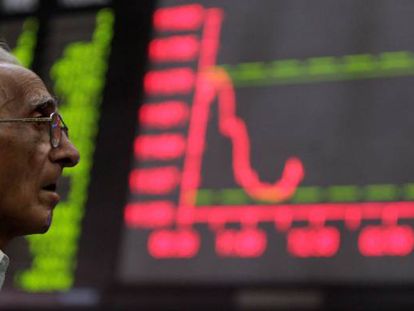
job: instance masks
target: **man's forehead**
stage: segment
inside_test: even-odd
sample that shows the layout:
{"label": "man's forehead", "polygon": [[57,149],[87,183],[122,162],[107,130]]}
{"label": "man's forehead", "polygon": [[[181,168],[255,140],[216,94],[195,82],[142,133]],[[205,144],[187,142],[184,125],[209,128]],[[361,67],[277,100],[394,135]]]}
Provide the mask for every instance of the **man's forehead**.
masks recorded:
{"label": "man's forehead", "polygon": [[31,71],[19,66],[6,64],[0,64],[0,109],[5,106],[9,106],[11,103],[16,102],[21,103],[17,106],[26,106],[29,108],[35,108],[42,105],[49,106],[48,108],[56,108],[56,101],[49,93],[40,78]]}

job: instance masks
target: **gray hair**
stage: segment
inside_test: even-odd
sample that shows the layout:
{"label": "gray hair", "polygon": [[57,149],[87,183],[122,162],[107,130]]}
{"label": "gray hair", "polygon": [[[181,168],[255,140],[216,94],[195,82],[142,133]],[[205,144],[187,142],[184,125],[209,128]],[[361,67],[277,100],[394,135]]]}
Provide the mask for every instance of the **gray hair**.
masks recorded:
{"label": "gray hair", "polygon": [[11,64],[20,65],[19,61],[10,53],[10,50],[8,46],[4,41],[0,41],[0,63],[6,63]]}

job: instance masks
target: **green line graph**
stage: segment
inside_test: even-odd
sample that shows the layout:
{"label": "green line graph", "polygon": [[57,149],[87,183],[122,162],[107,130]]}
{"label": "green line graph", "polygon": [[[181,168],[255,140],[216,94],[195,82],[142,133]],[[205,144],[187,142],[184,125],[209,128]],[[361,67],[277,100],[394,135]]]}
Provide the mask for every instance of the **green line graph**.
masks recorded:
{"label": "green line graph", "polygon": [[[302,204],[328,202],[334,203],[345,202],[370,202],[377,201],[382,202],[404,200],[414,200],[414,183],[400,184],[402,185],[386,184],[376,184],[363,186],[349,185],[338,185],[326,187],[312,186],[303,186],[298,188],[294,196],[289,200],[283,203]],[[252,199],[243,189],[235,188],[219,189],[221,190],[203,188],[198,190],[197,194],[196,205],[200,206],[209,205],[235,205],[258,204],[271,204],[268,202],[264,202]]]}
{"label": "green line graph", "polygon": [[219,66],[227,71],[231,77],[235,87],[239,87],[294,84],[315,83],[319,82],[340,81],[364,79],[385,78],[414,75],[414,53],[410,51],[391,51],[377,54],[363,54],[347,55],[338,57],[328,56],[303,59],[287,59],[277,60],[270,62],[255,62],[241,63],[234,65],[224,64]]}

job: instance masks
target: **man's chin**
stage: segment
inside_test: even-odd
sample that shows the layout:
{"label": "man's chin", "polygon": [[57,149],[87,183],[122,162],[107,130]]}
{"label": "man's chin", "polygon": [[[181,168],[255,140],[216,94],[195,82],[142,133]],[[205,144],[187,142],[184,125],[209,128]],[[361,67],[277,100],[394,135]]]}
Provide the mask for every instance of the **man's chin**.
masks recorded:
{"label": "man's chin", "polygon": [[40,234],[46,233],[49,229],[51,225],[52,219],[52,213],[49,213],[47,217],[47,220],[46,220],[44,225],[42,226],[40,231],[37,233],[42,233]]}
{"label": "man's chin", "polygon": [[52,213],[48,211],[47,215],[43,215],[45,216],[40,218],[42,219],[37,219],[36,221],[31,223],[30,227],[26,227],[26,228],[25,232],[20,235],[40,234],[46,233],[49,229],[51,225],[52,217]]}

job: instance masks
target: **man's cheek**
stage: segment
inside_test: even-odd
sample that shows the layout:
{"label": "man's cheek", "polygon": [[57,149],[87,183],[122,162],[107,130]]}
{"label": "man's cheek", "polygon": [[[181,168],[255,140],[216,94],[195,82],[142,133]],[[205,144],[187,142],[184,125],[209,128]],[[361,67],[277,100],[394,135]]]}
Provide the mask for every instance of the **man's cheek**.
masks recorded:
{"label": "man's cheek", "polygon": [[37,174],[43,168],[48,160],[48,154],[50,150],[50,143],[46,144],[43,142],[44,143],[39,143],[35,145],[28,146],[25,151],[25,160],[27,166],[33,171],[37,171]]}

